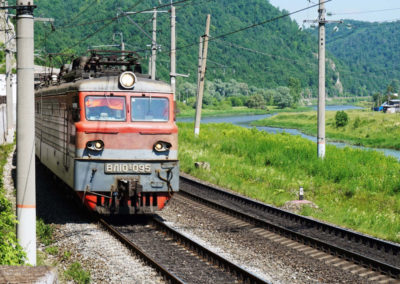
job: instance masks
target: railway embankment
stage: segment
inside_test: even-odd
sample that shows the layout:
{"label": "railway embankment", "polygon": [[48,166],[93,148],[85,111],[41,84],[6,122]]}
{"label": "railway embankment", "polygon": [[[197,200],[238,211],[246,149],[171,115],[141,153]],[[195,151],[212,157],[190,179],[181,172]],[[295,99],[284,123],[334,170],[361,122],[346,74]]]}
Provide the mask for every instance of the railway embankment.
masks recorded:
{"label": "railway embankment", "polygon": [[[316,204],[319,208],[303,207],[300,214],[309,216],[380,238],[396,242],[400,242],[400,200],[398,175],[400,165],[394,158],[386,157],[381,153],[347,148],[341,149],[328,145],[326,157],[323,161],[317,158],[315,144],[298,136],[283,134],[274,135],[252,129],[246,129],[228,124],[203,124],[199,139],[193,136],[193,124],[180,123],[180,165],[182,170],[201,179],[236,191],[242,194],[279,207],[288,201],[298,199],[300,186],[304,188],[305,198]],[[210,171],[195,167],[194,162],[205,161],[210,164]]]}

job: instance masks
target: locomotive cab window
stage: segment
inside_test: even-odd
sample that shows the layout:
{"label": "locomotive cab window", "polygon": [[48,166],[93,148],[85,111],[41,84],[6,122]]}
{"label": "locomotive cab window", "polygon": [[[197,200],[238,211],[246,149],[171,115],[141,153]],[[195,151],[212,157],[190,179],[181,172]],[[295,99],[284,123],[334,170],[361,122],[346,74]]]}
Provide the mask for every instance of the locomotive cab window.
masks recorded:
{"label": "locomotive cab window", "polygon": [[125,121],[126,117],[125,102],[125,97],[95,96],[87,96],[85,99],[85,109],[86,119],[90,121]]}
{"label": "locomotive cab window", "polygon": [[131,100],[131,110],[132,116],[131,114],[132,121],[169,121],[169,102],[167,98],[138,97],[132,97]]}

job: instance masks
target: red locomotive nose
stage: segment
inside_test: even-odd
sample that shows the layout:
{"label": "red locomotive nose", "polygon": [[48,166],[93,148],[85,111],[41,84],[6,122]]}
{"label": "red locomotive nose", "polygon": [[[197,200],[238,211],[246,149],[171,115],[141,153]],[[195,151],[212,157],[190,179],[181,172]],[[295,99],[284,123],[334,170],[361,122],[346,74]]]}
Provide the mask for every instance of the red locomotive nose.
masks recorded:
{"label": "red locomotive nose", "polygon": [[[92,56],[78,58],[70,65],[64,65],[60,72],[59,79],[55,85],[43,84],[36,92],[36,154],[41,162],[78,193],[88,207],[101,213],[124,214],[132,214],[152,212],[162,209],[172,193],[179,189],[178,139],[173,98],[171,86],[160,81],[152,80],[135,72],[141,69],[135,58],[135,54],[124,53],[122,57],[93,51]],[[126,72],[119,71],[125,68]]]}

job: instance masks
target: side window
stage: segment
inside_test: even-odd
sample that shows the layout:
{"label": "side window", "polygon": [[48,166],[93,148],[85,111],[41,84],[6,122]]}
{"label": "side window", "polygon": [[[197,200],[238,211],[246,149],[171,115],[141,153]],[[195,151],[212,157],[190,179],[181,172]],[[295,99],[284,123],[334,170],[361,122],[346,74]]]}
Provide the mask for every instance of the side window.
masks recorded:
{"label": "side window", "polygon": [[72,113],[72,118],[74,122],[80,121],[81,120],[80,111],[79,102],[79,98],[78,96],[74,96],[73,99],[71,111]]}

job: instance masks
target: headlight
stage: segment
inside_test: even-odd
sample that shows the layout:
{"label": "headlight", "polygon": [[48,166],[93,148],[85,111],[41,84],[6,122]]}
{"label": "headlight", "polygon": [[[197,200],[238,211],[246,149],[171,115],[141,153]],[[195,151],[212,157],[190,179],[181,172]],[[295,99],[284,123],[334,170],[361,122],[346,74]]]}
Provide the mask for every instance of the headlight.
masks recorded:
{"label": "headlight", "polygon": [[104,142],[100,140],[95,140],[97,141],[91,141],[87,142],[86,148],[90,150],[97,151],[102,151],[104,148]]}
{"label": "headlight", "polygon": [[124,72],[120,75],[119,82],[123,88],[132,88],[136,82],[136,77],[134,73],[129,71],[125,72]]}
{"label": "headlight", "polygon": [[171,148],[171,144],[167,142],[159,141],[155,143],[153,147],[154,151],[158,152],[162,152],[167,151]]}

